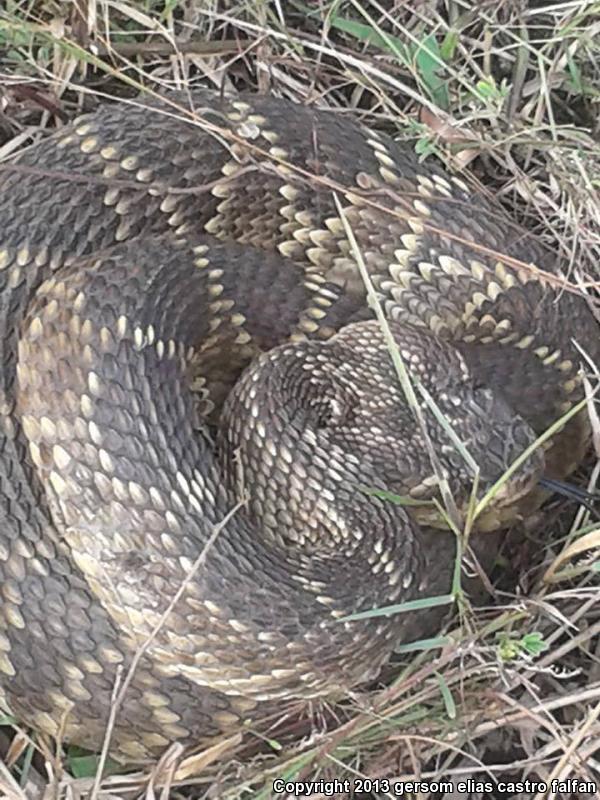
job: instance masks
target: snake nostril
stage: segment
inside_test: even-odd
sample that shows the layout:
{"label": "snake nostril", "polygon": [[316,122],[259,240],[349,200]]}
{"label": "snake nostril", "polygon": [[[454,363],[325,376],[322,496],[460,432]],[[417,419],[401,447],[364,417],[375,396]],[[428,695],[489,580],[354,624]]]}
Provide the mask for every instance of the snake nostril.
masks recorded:
{"label": "snake nostril", "polygon": [[495,399],[494,394],[488,386],[482,383],[477,383],[473,388],[473,395],[477,406],[486,414],[491,410],[495,403]]}

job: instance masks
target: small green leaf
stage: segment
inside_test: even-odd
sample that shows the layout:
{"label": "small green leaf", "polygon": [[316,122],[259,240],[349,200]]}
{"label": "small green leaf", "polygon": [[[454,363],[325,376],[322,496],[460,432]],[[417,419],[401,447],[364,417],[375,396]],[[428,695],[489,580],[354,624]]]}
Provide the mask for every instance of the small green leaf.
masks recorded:
{"label": "small green leaf", "polygon": [[477,81],[476,88],[479,98],[484,101],[495,102],[500,102],[507,96],[509,89],[504,78],[499,86],[492,76],[488,76],[488,79]]}
{"label": "small green leaf", "polygon": [[419,75],[431,98],[441,108],[447,109],[449,106],[449,98],[446,81],[439,77],[439,72],[442,67],[439,61],[443,61],[437,41],[434,35],[430,34],[421,42],[415,53],[415,61]]}
{"label": "small green leaf", "polygon": [[[392,53],[402,64],[415,70],[418,78],[432,100],[441,108],[447,109],[449,105],[449,96],[446,81],[439,76],[439,70],[443,68],[444,58],[434,34],[429,34],[418,44],[406,44],[397,37],[379,31],[370,25],[341,17],[336,16],[331,19],[331,25],[361,41]],[[446,50],[451,56],[456,43],[447,37],[444,41],[446,45]]]}
{"label": "small green leaf", "polygon": [[521,642],[522,648],[530,654],[532,655],[536,655],[548,649],[548,644],[543,640],[543,636],[540,632],[534,631],[522,637]]}
{"label": "small green leaf", "polygon": [[426,158],[436,152],[436,146],[433,140],[427,136],[421,136],[416,142],[414,147],[416,154],[420,156],[419,160],[422,162]]}
{"label": "small green leaf", "polygon": [[98,757],[93,755],[86,756],[80,756],[69,758],[69,765],[70,771],[75,778],[89,778],[95,776],[98,766]]}
{"label": "small green leaf", "polygon": [[495,97],[497,91],[494,79],[490,77],[488,81],[481,80],[477,82],[476,86],[478,91],[483,98],[488,99]]}
{"label": "small green leaf", "polygon": [[267,738],[266,741],[269,745],[274,751],[278,752],[282,751],[283,748],[281,744],[276,740],[271,738]]}
{"label": "small green leaf", "polygon": [[576,94],[584,94],[584,89],[581,70],[575,61],[569,56],[567,59],[567,65],[571,80],[571,87]]}
{"label": "small green leaf", "polygon": [[548,649],[548,644],[544,641],[541,633],[534,631],[519,638],[512,637],[504,633],[500,634],[498,645],[498,654],[502,661],[512,661],[523,655],[532,656],[536,656]]}
{"label": "small green leaf", "polygon": [[[68,756],[68,763],[71,774],[76,778],[90,778],[95,776],[99,765],[99,756],[92,754],[82,754],[86,752],[80,748],[73,747],[69,749]],[[111,759],[107,759],[103,771],[103,775],[109,775],[118,772],[120,768],[118,764]]]}
{"label": "small green leaf", "polygon": [[501,660],[506,662],[514,660],[518,656],[520,649],[517,641],[503,634],[500,639],[498,646],[498,655]]}
{"label": "small green leaf", "polygon": [[341,30],[359,40],[377,47],[392,53],[407,67],[410,63],[411,59],[409,50],[403,42],[396,37],[389,35],[384,35],[369,25],[340,17],[334,17],[331,21],[331,26]]}
{"label": "small green leaf", "polygon": [[443,60],[447,62],[451,61],[453,57],[459,40],[458,33],[450,29],[446,34],[440,46],[440,54]]}

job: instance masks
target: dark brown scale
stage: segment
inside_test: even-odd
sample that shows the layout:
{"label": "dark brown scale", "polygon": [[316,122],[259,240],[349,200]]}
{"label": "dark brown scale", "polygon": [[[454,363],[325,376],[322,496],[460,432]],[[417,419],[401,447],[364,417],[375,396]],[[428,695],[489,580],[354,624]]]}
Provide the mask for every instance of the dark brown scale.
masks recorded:
{"label": "dark brown scale", "polygon": [[[434,164],[420,164],[411,149],[366,131],[347,118],[265,97],[226,99],[199,90],[193,97],[198,118],[222,129],[218,138],[164,100],[142,107],[111,104],[43,142],[0,171],[0,686],[11,709],[33,727],[54,735],[66,711],[66,739],[94,748],[101,744],[118,667],[127,667],[217,525],[240,497],[240,466],[250,498],[228,524],[137,669],[118,716],[112,743],[116,756],[136,762],[163,750],[172,740],[205,740],[267,714],[283,698],[326,696],[344,691],[375,673],[397,643],[427,636],[438,620],[402,616],[350,623],[337,621],[347,614],[449,589],[452,537],[439,533],[443,565],[431,561],[433,535],[399,509],[359,489],[366,485],[429,498],[435,494],[425,442],[391,373],[389,354],[370,313],[331,192],[335,187],[389,315],[397,344],[482,468],[482,492],[565,406],[581,397],[574,337],[597,357],[595,321],[582,299],[532,280],[496,290],[496,262],[506,255],[556,271],[539,247],[489,202],[471,194]],[[498,528],[519,516],[543,465],[537,454],[515,475],[480,527]],[[470,476],[432,414],[425,412],[427,429],[462,508],[470,489]],[[582,416],[557,442],[547,469],[558,478],[581,458],[587,439]],[[197,397],[209,391],[217,406],[250,359],[262,352],[228,398],[215,450]],[[532,343],[522,349],[503,342],[495,325],[502,320]],[[540,348],[561,349],[562,371],[534,353]],[[463,270],[442,268],[450,256]],[[188,98],[172,95],[184,112]]]}

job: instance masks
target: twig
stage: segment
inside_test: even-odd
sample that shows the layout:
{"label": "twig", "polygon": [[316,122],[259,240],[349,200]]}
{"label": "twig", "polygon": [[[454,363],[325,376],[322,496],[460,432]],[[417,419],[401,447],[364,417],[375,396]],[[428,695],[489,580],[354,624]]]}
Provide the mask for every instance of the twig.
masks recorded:
{"label": "twig", "polygon": [[108,756],[111,738],[117,715],[139,664],[191,582],[200,568],[205,562],[209,552],[217,537],[245,502],[243,498],[227,513],[221,522],[214,527],[202,550],[196,559],[163,613],[146,639],[135,652],[125,677],[119,688],[120,678],[119,672],[115,681],[114,698],[112,702],[93,788],[90,800],[97,800],[101,782],[103,770]]}

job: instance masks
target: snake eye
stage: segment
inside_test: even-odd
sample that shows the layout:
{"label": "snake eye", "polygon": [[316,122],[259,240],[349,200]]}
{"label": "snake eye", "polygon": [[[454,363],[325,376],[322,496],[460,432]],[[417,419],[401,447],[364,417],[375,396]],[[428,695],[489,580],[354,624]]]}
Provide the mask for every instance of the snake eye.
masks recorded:
{"label": "snake eye", "polygon": [[343,406],[337,398],[328,398],[327,407],[324,411],[320,419],[320,427],[332,427],[340,423],[345,416]]}
{"label": "snake eye", "polygon": [[342,399],[335,397],[329,397],[323,399],[318,405],[318,419],[317,426],[320,428],[329,428],[338,426],[344,423],[347,419],[350,412],[350,407]]}

